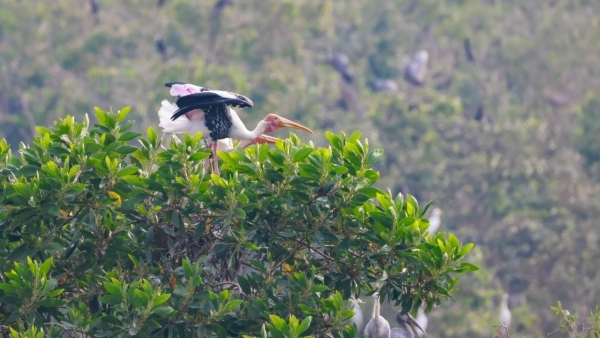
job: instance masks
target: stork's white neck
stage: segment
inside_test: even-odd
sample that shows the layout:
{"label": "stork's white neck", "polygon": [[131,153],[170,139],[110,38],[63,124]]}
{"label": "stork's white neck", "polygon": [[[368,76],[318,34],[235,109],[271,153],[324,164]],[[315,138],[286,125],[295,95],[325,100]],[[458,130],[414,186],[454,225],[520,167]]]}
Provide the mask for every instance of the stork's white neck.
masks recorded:
{"label": "stork's white neck", "polygon": [[232,124],[229,136],[234,139],[241,140],[253,140],[265,132],[270,123],[262,120],[257,124],[256,128],[252,131],[248,130],[235,111],[231,108],[231,116]]}
{"label": "stork's white neck", "polygon": [[373,313],[372,318],[375,319],[379,317],[380,315],[380,304],[378,299],[375,299]]}

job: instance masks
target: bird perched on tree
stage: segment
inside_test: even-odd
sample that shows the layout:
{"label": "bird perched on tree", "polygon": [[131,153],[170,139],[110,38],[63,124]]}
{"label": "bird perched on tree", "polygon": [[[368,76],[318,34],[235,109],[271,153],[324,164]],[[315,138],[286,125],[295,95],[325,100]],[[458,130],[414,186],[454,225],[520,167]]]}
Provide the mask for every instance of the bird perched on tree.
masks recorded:
{"label": "bird perched on tree", "polygon": [[390,79],[377,79],[373,81],[371,81],[368,83],[373,92],[396,92],[400,89],[399,88],[396,82]]}
{"label": "bird perched on tree", "polygon": [[217,0],[212,10],[210,17],[210,28],[209,39],[210,39],[209,43],[212,49],[216,41],[220,31],[221,25],[221,18],[223,14],[223,10],[228,6],[232,6],[234,4],[233,0]]}
{"label": "bird perched on tree", "polygon": [[381,316],[380,313],[379,292],[378,294],[377,292],[373,294],[374,301],[372,317],[367,324],[365,328],[364,333],[367,338],[390,338],[391,332],[390,326],[386,319]]}
{"label": "bird perched on tree", "polygon": [[509,328],[511,323],[511,314],[508,305],[509,295],[506,293],[504,293],[501,300],[499,318],[499,322],[507,328]]}
{"label": "bird perched on tree", "polygon": [[[204,138],[210,140],[212,144],[213,159],[215,171],[218,175],[218,166],[216,154],[218,143],[216,141],[227,138],[231,138],[242,141],[252,141],[264,133],[269,133],[280,128],[289,127],[305,131],[313,134],[311,130],[304,126],[274,114],[270,114],[260,121],[255,129],[251,131],[247,129],[232,107],[253,107],[252,101],[245,96],[235,93],[217,90],[211,90],[207,88],[181,83],[167,83],[166,87],[171,87],[171,94],[179,97],[176,103],[177,109],[168,120],[161,119],[160,125],[166,133],[193,133],[202,132]],[[159,116],[164,116],[169,110],[169,106],[163,104],[159,111]],[[189,93],[194,90],[198,90],[200,92]],[[189,95],[182,96],[185,92]]]}
{"label": "bird perched on tree", "polygon": [[425,333],[424,329],[409,313],[402,315],[400,310],[396,315],[396,319],[400,326],[399,328],[395,328],[391,330],[391,338],[412,338],[420,336],[417,328]]}
{"label": "bird perched on tree", "polygon": [[95,0],[89,0],[91,13],[94,19],[94,23],[97,24],[99,23],[99,13],[100,7],[97,1]]}
{"label": "bird perched on tree", "polygon": [[[419,307],[416,319],[416,321],[420,326],[421,327],[423,332],[422,331],[423,335],[427,329],[428,323],[428,319],[423,308],[424,307]],[[418,335],[421,336],[421,334]]]}
{"label": "bird perched on tree", "polygon": [[354,80],[354,75],[352,69],[351,71],[351,66],[349,58],[344,54],[338,54],[326,61],[341,75],[341,77],[348,83],[352,83]]}
{"label": "bird perched on tree", "polygon": [[404,79],[408,82],[416,86],[420,86],[423,85],[427,69],[427,65],[429,57],[428,51],[422,50],[413,55],[411,58],[405,58],[403,67],[404,71]]}
{"label": "bird perched on tree", "polygon": [[432,215],[429,219],[429,224],[430,222],[429,228],[428,230],[430,234],[435,234],[438,230],[440,226],[441,222],[441,217],[442,213],[441,209],[437,208],[433,208]]}
{"label": "bird perched on tree", "polygon": [[464,47],[465,55],[467,59],[470,63],[474,63],[475,61],[475,57],[473,53],[471,43],[469,38],[465,38],[464,41]]}
{"label": "bird perched on tree", "polygon": [[360,332],[364,323],[364,320],[362,310],[360,309],[359,302],[363,302],[358,299],[351,298],[349,301],[350,301],[352,308],[352,310],[354,313],[350,320],[357,327],[357,331],[360,335]]}
{"label": "bird perched on tree", "polygon": [[161,57],[163,61],[166,61],[168,57],[167,46],[167,45],[164,39],[161,34],[156,34],[155,37],[155,46],[158,53]]}
{"label": "bird perched on tree", "polygon": [[[237,146],[233,146],[233,140],[230,138],[221,139],[217,141],[217,149],[222,151],[229,152],[239,149],[244,149],[249,146],[255,144],[275,143],[277,138],[263,134],[262,134],[253,140],[248,140],[241,142],[239,142]],[[161,109],[159,109],[159,116],[160,122],[159,126],[164,127],[165,126],[170,126],[174,123],[171,119],[172,115],[177,111],[178,107],[166,100],[161,101]]]}

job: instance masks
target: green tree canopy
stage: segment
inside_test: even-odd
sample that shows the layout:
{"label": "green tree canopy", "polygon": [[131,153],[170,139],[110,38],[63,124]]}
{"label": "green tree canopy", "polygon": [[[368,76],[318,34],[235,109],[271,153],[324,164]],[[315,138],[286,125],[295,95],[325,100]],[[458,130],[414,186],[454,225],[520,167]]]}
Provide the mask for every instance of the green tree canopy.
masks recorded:
{"label": "green tree canopy", "polygon": [[[130,129],[134,122],[123,122],[130,109],[126,108],[115,113],[96,110],[97,124],[90,126],[87,117],[81,124],[69,116],[55,123],[53,128],[38,127],[38,135],[30,146],[22,144],[16,157],[5,140],[0,141],[0,244],[0,324],[20,332],[44,327],[55,335],[62,331],[94,337],[118,336],[161,337],[268,335],[275,337],[321,336],[354,337],[355,331],[348,323],[347,299],[378,289],[384,299],[391,300],[405,312],[414,311],[423,303],[430,308],[450,295],[458,280],[454,275],[478,269],[462,260],[474,245],[463,245],[453,234],[428,235],[428,221],[423,216],[430,204],[421,207],[413,196],[394,196],[375,187],[380,174],[371,167],[383,151],[371,149],[359,132],[351,135],[327,133],[329,147],[316,148],[292,134],[288,140],[278,140],[273,150],[264,145],[218,155],[222,158],[222,176],[206,173],[202,163],[211,153],[204,148],[199,135],[174,138],[164,148],[157,133],[150,127],[145,138]],[[137,139],[139,147],[129,145]]]}

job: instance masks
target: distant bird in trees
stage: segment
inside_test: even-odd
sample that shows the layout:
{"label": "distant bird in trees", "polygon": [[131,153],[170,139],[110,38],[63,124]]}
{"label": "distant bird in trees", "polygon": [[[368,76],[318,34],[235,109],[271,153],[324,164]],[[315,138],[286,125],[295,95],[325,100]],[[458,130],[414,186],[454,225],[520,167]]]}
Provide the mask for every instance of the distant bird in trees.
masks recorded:
{"label": "distant bird in trees", "polygon": [[212,10],[210,21],[210,28],[209,37],[210,41],[209,42],[212,49],[215,43],[220,32],[221,25],[221,21],[222,13],[225,8],[234,4],[234,0],[217,0]]}
{"label": "distant bird in trees", "polygon": [[425,330],[409,313],[402,315],[400,310],[396,315],[396,319],[400,327],[392,329],[390,337],[393,338],[410,338],[419,337],[420,335],[417,328],[425,334]]}
{"label": "distant bird in trees", "polygon": [[360,334],[362,328],[364,323],[364,320],[362,310],[360,309],[359,302],[360,300],[352,298],[348,301],[350,301],[352,308],[352,310],[355,314],[351,317],[351,321],[357,328],[357,332]]}
{"label": "distant bird in trees", "polygon": [[438,208],[434,208],[432,212],[432,216],[429,219],[429,228],[428,230],[430,234],[434,234],[438,231],[439,227],[440,227],[441,221],[442,210]]}
{"label": "distant bird in trees", "polygon": [[505,292],[502,296],[501,304],[500,305],[499,322],[507,328],[509,328],[511,323],[511,314],[508,305],[509,295]]}
{"label": "distant bird in trees", "polygon": [[427,70],[427,65],[429,57],[428,51],[422,50],[413,55],[411,58],[405,58],[403,63],[404,75],[404,79],[408,82],[416,86],[420,86],[423,85],[425,77]]}
{"label": "distant bird in trees", "polygon": [[475,57],[472,50],[471,43],[469,38],[465,38],[464,41],[464,47],[465,55],[467,59],[470,63],[474,63],[475,61]]}
{"label": "distant bird in trees", "polygon": [[[171,95],[179,97],[176,103],[177,110],[172,111],[173,107],[168,101],[164,100],[158,113],[160,118],[160,125],[166,133],[188,133],[193,134],[200,132],[212,143],[213,163],[214,173],[219,173],[216,155],[219,140],[229,138],[245,141],[254,140],[264,133],[268,133],[284,127],[290,127],[312,133],[310,129],[299,124],[274,114],[268,114],[253,131],[248,130],[232,107],[244,108],[253,106],[253,102],[245,96],[230,92],[210,89],[180,82],[166,83],[166,87],[171,87]],[[168,114],[171,118],[165,118]]]}
{"label": "distant bird in trees", "polygon": [[338,54],[326,61],[328,62],[341,76],[347,83],[352,83],[354,80],[354,75],[352,69],[351,71],[351,66],[349,58],[344,54]]}
{"label": "distant bird in trees", "polygon": [[481,122],[483,119],[485,115],[484,108],[483,104],[480,104],[477,109],[473,117],[475,120]]}
{"label": "distant bird in trees", "polygon": [[396,82],[390,79],[378,79],[371,81],[368,83],[370,87],[373,92],[396,92],[400,89],[399,88]]}
{"label": "distant bird in trees", "polygon": [[163,61],[167,61],[168,57],[167,45],[164,39],[161,34],[156,34],[155,37],[155,45],[157,53],[160,55]]}
{"label": "distant bird in trees", "polygon": [[99,22],[99,13],[100,7],[97,1],[95,0],[89,0],[91,13],[94,19],[95,24],[98,24]]}
{"label": "distant bird in trees", "polygon": [[157,3],[157,8],[159,8],[159,9],[163,7],[166,2],[166,0],[158,0]]}
{"label": "distant bird in trees", "polygon": [[[427,329],[428,323],[428,319],[423,307],[419,307],[416,319],[416,322],[420,325],[423,335]],[[421,334],[418,335],[421,336]]]}
{"label": "distant bird in trees", "polygon": [[380,313],[379,292],[378,294],[377,292],[373,294],[374,301],[372,317],[367,324],[365,328],[364,333],[367,338],[390,338],[391,332],[390,326],[386,319],[381,316]]}

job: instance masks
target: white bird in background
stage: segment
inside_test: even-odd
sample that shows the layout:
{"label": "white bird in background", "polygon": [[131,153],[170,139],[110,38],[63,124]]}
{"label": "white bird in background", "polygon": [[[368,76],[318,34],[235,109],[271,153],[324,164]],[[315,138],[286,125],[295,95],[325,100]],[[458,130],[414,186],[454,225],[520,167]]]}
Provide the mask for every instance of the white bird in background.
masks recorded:
{"label": "white bird in background", "polygon": [[364,321],[362,310],[360,309],[359,302],[363,302],[358,299],[351,298],[350,300],[349,300],[352,307],[351,309],[355,314],[351,317],[350,321],[356,326],[357,330],[357,334],[361,335],[360,334],[363,327]]}
{"label": "white bird in background", "polygon": [[429,55],[427,51],[421,50],[413,55],[411,58],[406,57],[403,63],[404,75],[404,79],[408,82],[416,86],[420,86],[423,85],[425,77]]}
{"label": "white bird in background", "polygon": [[380,316],[380,312],[379,293],[375,292],[373,295],[374,301],[372,318],[370,319],[365,328],[364,333],[367,338],[391,338],[391,331],[390,326],[386,319]]}
{"label": "white bird in background", "polygon": [[394,328],[391,331],[391,338],[412,338],[421,336],[417,329],[417,328],[422,331],[423,334],[426,334],[424,329],[409,313],[402,315],[400,310],[396,315],[396,319],[400,327]]}
{"label": "white bird in background", "polygon": [[429,228],[428,230],[430,234],[435,234],[438,230],[440,226],[441,222],[441,217],[442,213],[441,209],[437,208],[433,208],[432,215],[429,219]]}
{"label": "white bird in background", "polygon": [[506,293],[504,293],[501,300],[499,318],[499,322],[507,328],[509,328],[511,323],[511,314],[509,309],[508,304],[509,295]]}
{"label": "white bird in background", "polygon": [[424,333],[426,329],[427,330],[428,323],[428,319],[423,307],[419,307],[416,319],[417,322],[421,327]]}

